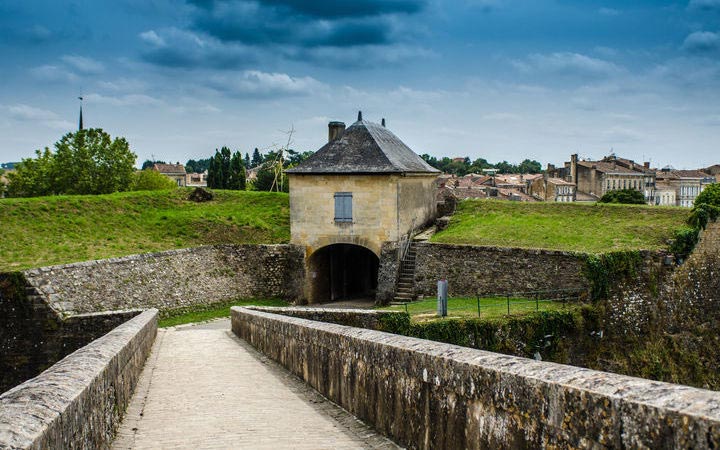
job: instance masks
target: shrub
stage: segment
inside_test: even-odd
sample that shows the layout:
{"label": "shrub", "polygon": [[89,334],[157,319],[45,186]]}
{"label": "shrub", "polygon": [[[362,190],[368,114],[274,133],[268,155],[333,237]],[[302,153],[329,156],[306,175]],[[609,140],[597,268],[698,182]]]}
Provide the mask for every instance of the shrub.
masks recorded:
{"label": "shrub", "polygon": [[132,191],[142,191],[165,190],[173,189],[177,187],[176,183],[171,179],[164,175],[152,169],[147,169],[136,172],[133,176]]}
{"label": "shrub", "polygon": [[609,203],[632,204],[647,204],[643,193],[633,189],[623,189],[608,192],[598,201],[601,203]]}

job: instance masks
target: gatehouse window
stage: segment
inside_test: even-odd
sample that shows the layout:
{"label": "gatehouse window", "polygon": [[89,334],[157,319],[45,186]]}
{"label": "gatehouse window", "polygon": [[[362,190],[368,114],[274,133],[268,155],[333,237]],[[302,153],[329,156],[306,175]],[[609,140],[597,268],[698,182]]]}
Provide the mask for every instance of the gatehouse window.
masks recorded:
{"label": "gatehouse window", "polygon": [[352,192],[337,192],[334,194],[335,206],[335,222],[352,222]]}

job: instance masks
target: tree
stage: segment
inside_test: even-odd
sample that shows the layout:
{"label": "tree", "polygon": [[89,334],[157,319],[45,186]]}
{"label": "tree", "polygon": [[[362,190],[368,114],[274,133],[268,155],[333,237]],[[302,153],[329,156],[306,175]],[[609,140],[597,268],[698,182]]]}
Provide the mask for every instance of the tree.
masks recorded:
{"label": "tree", "polygon": [[216,150],[215,155],[211,158],[209,162],[207,183],[210,188],[224,189],[245,190],[245,167],[244,169],[242,154],[239,152],[232,153],[228,147],[223,146],[220,150]]}
{"label": "tree", "polygon": [[166,164],[166,162],[158,160],[153,161],[149,160],[145,160],[142,165],[141,170],[152,169],[155,163],[156,164]]}
{"label": "tree", "polygon": [[230,159],[227,184],[227,189],[238,190],[245,190],[246,178],[246,174],[241,153],[239,152],[235,152]]}
{"label": "tree", "polygon": [[534,160],[524,159],[518,167],[518,172],[525,174],[536,174],[542,172],[542,166],[540,162]]}
{"label": "tree", "polygon": [[55,176],[54,156],[47,146],[43,151],[35,150],[36,158],[27,158],[22,160],[21,163],[15,166],[15,171],[7,174],[8,181],[7,192],[10,197],[29,197],[51,195],[59,193],[53,190],[53,180]]}
{"label": "tree", "polygon": [[720,218],[720,184],[714,183],[705,187],[701,193],[696,198],[694,202],[694,206],[688,219],[688,223],[697,230],[706,228],[708,222],[713,222]]}
{"label": "tree", "polygon": [[251,163],[251,167],[257,167],[261,165],[265,160],[262,155],[259,151],[258,148],[255,148],[252,157]]}
{"label": "tree", "polygon": [[210,164],[211,158],[203,159],[197,160],[191,159],[186,162],[185,167],[187,173],[202,173],[206,170],[208,170]]}
{"label": "tree", "polygon": [[647,204],[644,195],[641,191],[633,189],[623,189],[608,192],[598,201],[601,203],[609,203],[632,204]]}
{"label": "tree", "polygon": [[102,194],[128,190],[132,184],[136,155],[130,151],[129,145],[124,138],[112,138],[101,129],[86,129],[67,134],[55,143],[55,153],[47,148],[42,152],[37,149],[35,158],[24,159],[18,166],[17,171],[9,175],[10,184],[9,193],[13,196],[33,196],[63,194]]}
{"label": "tree", "polygon": [[250,168],[251,167],[250,165],[251,161],[250,158],[249,153],[246,152],[244,162],[244,164],[246,168]]}
{"label": "tree", "polygon": [[145,169],[133,174],[133,182],[131,190],[136,191],[165,190],[174,189],[178,187],[173,180],[157,171],[150,169]]}
{"label": "tree", "polygon": [[716,207],[720,207],[720,183],[714,183],[706,186],[700,194],[695,198],[694,204],[697,208],[698,205],[705,204],[711,205]]}

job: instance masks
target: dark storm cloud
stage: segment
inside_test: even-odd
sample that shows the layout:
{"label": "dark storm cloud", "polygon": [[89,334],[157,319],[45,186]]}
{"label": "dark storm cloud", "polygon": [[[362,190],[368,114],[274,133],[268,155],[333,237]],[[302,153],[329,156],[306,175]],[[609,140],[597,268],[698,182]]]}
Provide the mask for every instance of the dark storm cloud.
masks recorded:
{"label": "dark storm cloud", "polygon": [[[141,35],[147,46],[143,53],[144,60],[165,67],[193,67],[204,63],[213,69],[245,67],[252,58],[306,60],[321,59],[324,65],[360,66],[369,66],[380,60],[385,63],[398,59],[398,55],[409,53],[407,41],[408,31],[400,29],[404,22],[396,19],[398,15],[414,14],[424,9],[426,0],[305,1],[295,0],[187,0],[189,6],[188,27],[184,29],[162,30],[149,30]],[[376,53],[388,50],[389,58],[368,57],[367,48]],[[340,58],[334,57],[340,52],[346,53]],[[400,52],[394,47],[403,47]]]}
{"label": "dark storm cloud", "polygon": [[[314,17],[333,19],[331,18],[364,17],[400,13],[406,13],[410,14],[418,12],[424,8],[427,0],[315,0],[311,1],[303,0],[260,0],[253,2],[261,7],[278,7],[299,14]],[[218,5],[227,2],[212,0],[189,0],[189,3],[206,10],[212,9]]]}
{"label": "dark storm cloud", "polygon": [[183,30],[169,29],[159,33],[152,30],[140,34],[140,38],[145,42],[146,47],[142,53],[142,59],[156,65],[173,68],[199,68],[222,69],[234,69],[246,67],[256,61],[256,55],[252,49],[236,44],[227,45],[212,38],[200,36]]}
{"label": "dark storm cloud", "polygon": [[[423,6],[420,2],[399,1],[389,2],[303,2],[283,0],[272,0],[263,2],[235,1],[213,2],[203,2],[194,13],[192,20],[194,29],[215,37],[223,41],[235,41],[251,45],[259,45],[288,44],[300,47],[326,46],[345,47],[356,45],[381,44],[391,44],[394,28],[391,21],[386,20],[388,15],[400,12],[416,12]],[[325,9],[333,9],[333,13],[321,14]]]}

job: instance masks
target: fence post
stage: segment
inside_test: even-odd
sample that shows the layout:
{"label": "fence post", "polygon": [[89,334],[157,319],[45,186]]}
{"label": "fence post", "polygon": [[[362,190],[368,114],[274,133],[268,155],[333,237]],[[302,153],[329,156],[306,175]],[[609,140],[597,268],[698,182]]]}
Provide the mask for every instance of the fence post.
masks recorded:
{"label": "fence post", "polygon": [[510,315],[510,295],[508,294],[506,295],[507,299],[507,314]]}
{"label": "fence post", "polygon": [[539,294],[536,293],[536,311],[539,311]]}
{"label": "fence post", "polygon": [[481,317],[481,313],[480,298],[479,293],[476,297],[477,301],[477,307],[478,315],[479,319]]}
{"label": "fence post", "polygon": [[444,279],[438,281],[437,286],[437,315],[441,317],[447,317],[448,301],[448,282]]}

